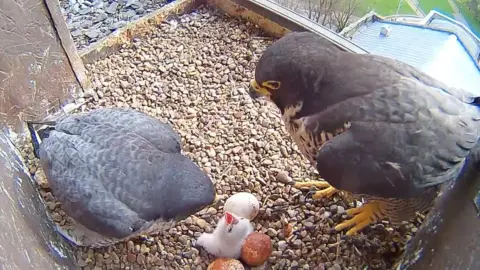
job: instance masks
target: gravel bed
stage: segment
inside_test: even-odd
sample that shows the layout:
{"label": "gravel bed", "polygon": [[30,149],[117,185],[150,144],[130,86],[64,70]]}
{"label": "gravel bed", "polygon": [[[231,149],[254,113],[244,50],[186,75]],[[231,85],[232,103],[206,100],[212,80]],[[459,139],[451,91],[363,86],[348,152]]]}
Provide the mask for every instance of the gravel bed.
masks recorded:
{"label": "gravel bed", "polygon": [[77,49],[81,49],[102,38],[105,37],[115,30],[124,26],[129,22],[138,19],[146,14],[159,8],[172,1],[164,0],[59,0],[63,13]]}
{"label": "gravel bed", "polygon": [[[240,191],[251,191],[262,203],[260,214],[254,221],[255,229],[271,236],[273,241],[273,253],[266,265],[255,269],[366,269],[389,269],[402,250],[406,241],[412,237],[422,218],[394,229],[384,222],[368,228],[357,236],[343,238],[343,233],[331,232],[334,225],[345,218],[345,209],[352,207],[340,198],[313,200],[290,185],[292,179],[318,179],[318,175],[298,150],[287,133],[276,108],[266,101],[252,102],[246,91],[248,82],[252,77],[255,64],[262,52],[273,41],[255,26],[229,17],[209,8],[201,8],[195,12],[161,25],[145,38],[124,46],[118,53],[87,67],[89,74],[95,86],[94,101],[86,105],[86,110],[101,107],[132,107],[169,122],[181,134],[184,152],[201,166],[216,182],[218,193],[227,196]],[[220,215],[223,201],[215,208],[209,208],[179,223],[176,227],[147,239],[137,239],[100,249],[76,248],[79,265],[86,269],[205,269],[212,259],[204,250],[194,247],[194,240],[204,231],[211,232]],[[50,192],[29,144],[21,145],[29,169],[40,184],[39,190],[46,202],[54,220],[63,225],[68,224],[68,219]]]}

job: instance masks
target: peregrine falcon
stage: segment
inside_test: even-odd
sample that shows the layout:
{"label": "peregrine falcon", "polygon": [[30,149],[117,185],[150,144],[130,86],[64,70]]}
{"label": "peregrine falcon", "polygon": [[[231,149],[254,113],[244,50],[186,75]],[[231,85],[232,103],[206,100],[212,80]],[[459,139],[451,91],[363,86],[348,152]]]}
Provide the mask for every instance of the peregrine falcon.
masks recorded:
{"label": "peregrine falcon", "polygon": [[356,54],[342,51],[315,34],[306,32],[293,32],[274,42],[261,56],[255,70],[255,77],[251,82],[249,93],[254,98],[265,96],[277,106],[289,133],[299,148],[326,181],[295,183],[297,188],[316,186],[323,189],[315,193],[314,198],[329,197],[339,191],[356,200],[364,199],[366,203],[359,207],[346,211],[352,218],[336,226],[338,231],[348,228],[347,235],[352,235],[372,223],[386,218],[394,225],[413,218],[417,212],[427,211],[432,204],[442,184],[456,179],[467,162],[476,164],[480,149],[477,143],[480,136],[480,116],[479,99],[471,94],[448,86],[411,66],[389,58],[367,54]]}
{"label": "peregrine falcon", "polygon": [[129,109],[111,108],[103,108],[84,113],[69,115],[37,131],[33,128],[33,124],[28,124],[36,156],[39,160],[55,197],[61,203],[66,214],[75,220],[75,227],[68,231],[58,227],[60,233],[76,245],[96,247],[105,246],[137,236],[155,232],[166,229],[176,221],[188,217],[214,202],[215,192],[211,179],[192,161],[181,154],[180,137],[170,126],[141,112]]}

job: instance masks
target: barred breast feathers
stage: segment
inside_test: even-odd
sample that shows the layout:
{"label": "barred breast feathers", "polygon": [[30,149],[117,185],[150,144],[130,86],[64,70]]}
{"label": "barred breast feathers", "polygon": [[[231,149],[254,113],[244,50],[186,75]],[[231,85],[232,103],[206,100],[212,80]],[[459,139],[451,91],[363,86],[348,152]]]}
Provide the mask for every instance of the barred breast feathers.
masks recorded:
{"label": "barred breast feathers", "polygon": [[308,116],[300,118],[295,117],[297,113],[303,108],[303,102],[300,102],[293,106],[286,107],[282,116],[282,118],[286,126],[287,130],[299,148],[300,152],[308,158],[312,165],[316,166],[316,157],[318,152],[323,145],[334,137],[342,133],[350,127],[350,123],[348,122],[344,123],[343,127],[338,128],[332,132],[327,132],[323,130],[318,126],[313,130],[307,130],[305,127],[305,121]]}

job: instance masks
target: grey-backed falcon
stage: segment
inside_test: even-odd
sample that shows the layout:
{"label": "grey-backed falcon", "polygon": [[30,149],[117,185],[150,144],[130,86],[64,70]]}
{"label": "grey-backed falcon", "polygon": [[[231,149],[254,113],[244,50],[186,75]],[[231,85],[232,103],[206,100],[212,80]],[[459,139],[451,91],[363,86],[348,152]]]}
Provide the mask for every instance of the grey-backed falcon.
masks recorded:
{"label": "grey-backed falcon", "polygon": [[255,70],[255,77],[250,86],[250,95],[254,97],[265,96],[275,104],[281,112],[286,128],[301,151],[326,181],[296,183],[297,188],[316,186],[324,189],[316,192],[314,198],[329,197],[339,191],[356,200],[362,199],[366,202],[362,206],[346,211],[352,218],[336,226],[338,231],[348,228],[347,235],[352,235],[372,223],[386,218],[394,225],[413,218],[417,212],[427,211],[434,201],[442,184],[456,179],[465,166],[477,163],[480,150],[478,143],[480,135],[480,111],[478,98],[462,90],[450,87],[409,65],[389,58],[367,54],[358,54],[342,51],[315,34],[304,32],[293,32],[274,42],[261,56]]}

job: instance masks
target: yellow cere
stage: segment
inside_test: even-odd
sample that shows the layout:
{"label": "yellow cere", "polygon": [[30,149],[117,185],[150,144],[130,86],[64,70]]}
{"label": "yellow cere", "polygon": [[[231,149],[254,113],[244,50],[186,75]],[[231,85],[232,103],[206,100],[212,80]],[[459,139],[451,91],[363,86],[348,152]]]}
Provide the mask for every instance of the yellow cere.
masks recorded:
{"label": "yellow cere", "polygon": [[255,81],[257,80],[251,80],[251,82],[250,83],[252,88],[260,94],[264,96],[269,96],[270,94],[270,93],[265,87],[259,86],[257,82]]}

